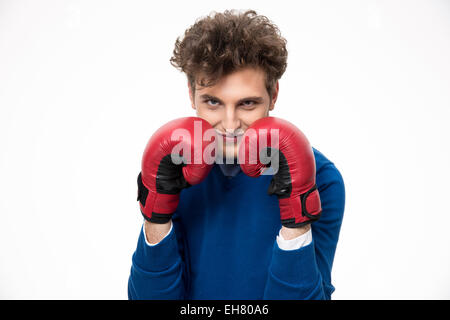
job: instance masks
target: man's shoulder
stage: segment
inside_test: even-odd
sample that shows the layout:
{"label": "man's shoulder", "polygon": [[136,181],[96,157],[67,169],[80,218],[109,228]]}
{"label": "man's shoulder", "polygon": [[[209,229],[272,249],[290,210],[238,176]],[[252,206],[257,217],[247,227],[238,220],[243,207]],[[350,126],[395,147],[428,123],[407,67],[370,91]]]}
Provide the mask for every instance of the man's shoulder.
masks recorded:
{"label": "man's shoulder", "polygon": [[316,166],[316,172],[317,172],[321,171],[324,167],[329,166],[334,166],[334,163],[330,160],[321,152],[317,149],[313,147],[313,153],[315,158]]}
{"label": "man's shoulder", "polygon": [[328,227],[333,223],[337,223],[339,225],[343,218],[345,203],[345,186],[343,178],[340,172],[336,167],[334,163],[317,150],[313,148],[316,162],[316,183],[319,191],[323,209],[322,216],[316,225],[328,225]]}
{"label": "man's shoulder", "polygon": [[331,182],[340,182],[343,186],[343,180],[342,176],[340,172],[336,167],[334,163],[330,160],[321,152],[313,147],[313,151],[315,159],[316,164],[316,168],[317,184],[327,184]]}

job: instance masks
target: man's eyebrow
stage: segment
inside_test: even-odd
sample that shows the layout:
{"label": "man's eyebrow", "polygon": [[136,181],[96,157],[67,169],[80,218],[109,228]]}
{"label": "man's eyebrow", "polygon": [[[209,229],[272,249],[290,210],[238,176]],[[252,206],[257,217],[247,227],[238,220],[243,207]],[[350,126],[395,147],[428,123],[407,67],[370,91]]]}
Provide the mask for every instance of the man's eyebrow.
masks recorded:
{"label": "man's eyebrow", "polygon": [[251,100],[256,102],[259,103],[263,102],[263,98],[258,96],[249,96],[251,97],[246,97],[244,98],[239,100],[238,103],[240,103],[244,101],[248,101]]}
{"label": "man's eyebrow", "polygon": [[[259,103],[263,102],[263,98],[259,96],[248,96],[250,97],[246,97],[239,100],[238,103],[240,103],[244,101],[252,100],[258,103]],[[202,99],[206,99],[209,100],[209,99],[218,101],[218,102],[222,103],[222,101],[218,98],[214,96],[207,94],[203,94],[199,97]]]}
{"label": "man's eyebrow", "polygon": [[217,97],[207,94],[203,94],[199,97],[202,99],[207,99],[216,100],[220,102],[223,102],[218,98]]}

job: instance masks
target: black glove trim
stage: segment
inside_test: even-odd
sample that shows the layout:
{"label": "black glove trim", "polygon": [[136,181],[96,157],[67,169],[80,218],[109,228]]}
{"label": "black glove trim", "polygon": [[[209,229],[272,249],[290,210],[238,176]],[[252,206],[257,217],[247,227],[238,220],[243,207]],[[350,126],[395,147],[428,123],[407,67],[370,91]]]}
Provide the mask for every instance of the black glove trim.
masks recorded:
{"label": "black glove trim", "polygon": [[137,179],[138,188],[138,192],[137,201],[141,201],[140,202],[144,208],[145,207],[146,201],[149,191],[147,187],[143,184],[142,179],[142,175],[140,172]]}
{"label": "black glove trim", "polygon": [[180,193],[182,189],[187,188],[191,186],[186,180],[183,175],[182,168],[187,165],[184,162],[180,164],[173,164],[170,153],[161,159],[158,169],[156,179],[156,191],[161,194],[170,194],[174,195]]}
{"label": "black glove trim", "polygon": [[161,214],[153,212],[152,211],[152,216],[151,218],[147,217],[141,210],[142,216],[143,214],[144,219],[150,222],[158,224],[164,224],[170,221],[172,217],[173,214]]}
{"label": "black glove trim", "polygon": [[309,194],[318,189],[316,183],[311,189],[304,193],[300,195],[301,204],[302,208],[302,215],[314,220],[314,221],[319,219],[315,217],[319,216],[317,215],[313,215],[309,214],[306,208],[306,201]]}

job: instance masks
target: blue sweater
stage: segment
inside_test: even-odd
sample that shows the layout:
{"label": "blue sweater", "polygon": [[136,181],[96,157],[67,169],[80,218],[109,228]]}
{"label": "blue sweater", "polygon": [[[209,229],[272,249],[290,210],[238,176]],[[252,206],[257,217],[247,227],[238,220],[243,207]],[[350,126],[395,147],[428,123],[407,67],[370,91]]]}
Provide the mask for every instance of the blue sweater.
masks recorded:
{"label": "blue sweater", "polygon": [[216,163],[203,183],[182,190],[177,210],[173,216],[173,229],[161,242],[154,246],[146,245],[142,227],[137,246],[132,258],[132,264],[128,285],[128,299],[330,299],[334,288],[331,282],[331,271],[345,206],[345,191],[342,177],[332,162],[313,147],[316,163],[316,181],[320,194],[323,211],[320,220],[311,225],[313,240],[310,244],[295,250],[281,250],[275,241],[281,226],[277,196],[268,196],[267,191],[272,176],[268,175],[252,178],[240,171],[233,177],[226,177]]}

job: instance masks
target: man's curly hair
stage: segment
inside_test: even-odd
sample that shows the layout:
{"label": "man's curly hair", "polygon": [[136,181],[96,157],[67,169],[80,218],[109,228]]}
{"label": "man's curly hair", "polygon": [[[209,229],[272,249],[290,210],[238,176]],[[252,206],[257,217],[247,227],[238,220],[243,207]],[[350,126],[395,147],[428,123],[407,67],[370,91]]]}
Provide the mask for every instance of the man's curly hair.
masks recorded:
{"label": "man's curly hair", "polygon": [[[196,83],[202,86],[213,86],[220,78],[244,67],[260,67],[266,74],[266,88],[271,97],[277,81],[281,78],[287,66],[287,56],[286,41],[280,34],[279,28],[266,17],[258,14],[252,10],[241,13],[231,10],[227,10],[222,13],[214,12],[208,16],[199,19],[189,28],[185,31],[183,39],[177,38],[170,62],[173,66],[186,74],[193,91]],[[201,75],[201,79],[196,78]]]}

